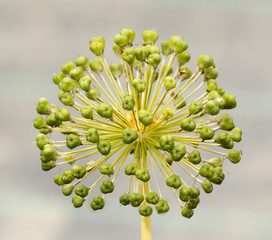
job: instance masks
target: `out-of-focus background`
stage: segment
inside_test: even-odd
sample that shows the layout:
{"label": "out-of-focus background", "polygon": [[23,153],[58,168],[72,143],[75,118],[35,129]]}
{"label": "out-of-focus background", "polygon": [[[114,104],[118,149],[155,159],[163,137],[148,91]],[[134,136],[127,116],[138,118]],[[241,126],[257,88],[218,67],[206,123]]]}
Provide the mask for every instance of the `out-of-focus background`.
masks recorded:
{"label": "out-of-focus background", "polygon": [[[234,0],[225,1],[211,0],[196,0],[192,1],[174,0],[163,1],[159,0],[146,1],[104,0],[97,1],[85,0],[26,0],[1,0],[0,5],[0,134],[1,151],[0,158],[0,240],[26,239],[30,240],[79,239],[132,239],[140,239],[140,217],[136,210],[129,207],[120,207],[117,194],[113,194],[108,198],[109,203],[102,212],[93,212],[88,205],[76,210],[72,205],[70,197],[64,197],[61,193],[61,189],[53,183],[55,169],[48,173],[41,171],[39,160],[39,152],[33,143],[37,132],[32,126],[32,119],[36,116],[35,109],[37,101],[40,97],[47,97],[51,103],[57,103],[58,88],[52,83],[52,74],[59,71],[62,64],[81,55],[91,56],[88,47],[88,42],[91,37],[102,35],[107,39],[106,53],[110,52],[113,37],[123,28],[133,28],[136,33],[136,40],[140,41],[141,31],[148,29],[157,29],[160,35],[158,42],[168,39],[173,34],[183,36],[188,43],[193,64],[200,54],[209,54],[214,58],[220,74],[219,82],[227,91],[237,96],[238,107],[231,112],[237,126],[243,128],[243,140],[238,147],[243,150],[243,159],[238,165],[226,164],[226,179],[220,187],[216,187],[211,195],[202,194],[201,203],[190,220],[181,217],[179,205],[173,201],[170,213],[159,217],[155,212],[152,217],[153,239],[178,239],[265,240],[272,239],[271,219],[272,215],[271,134],[272,110],[271,106],[272,86],[271,76],[272,36],[272,0]],[[109,53],[108,59],[113,59],[114,55]]]}

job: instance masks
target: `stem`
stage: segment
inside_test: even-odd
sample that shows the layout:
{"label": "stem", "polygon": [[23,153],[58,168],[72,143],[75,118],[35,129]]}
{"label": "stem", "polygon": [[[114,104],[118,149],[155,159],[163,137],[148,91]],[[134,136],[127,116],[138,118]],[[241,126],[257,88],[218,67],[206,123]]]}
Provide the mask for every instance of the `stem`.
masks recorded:
{"label": "stem", "polygon": [[141,232],[142,240],[152,240],[151,227],[151,218],[150,216],[148,217],[141,216]]}

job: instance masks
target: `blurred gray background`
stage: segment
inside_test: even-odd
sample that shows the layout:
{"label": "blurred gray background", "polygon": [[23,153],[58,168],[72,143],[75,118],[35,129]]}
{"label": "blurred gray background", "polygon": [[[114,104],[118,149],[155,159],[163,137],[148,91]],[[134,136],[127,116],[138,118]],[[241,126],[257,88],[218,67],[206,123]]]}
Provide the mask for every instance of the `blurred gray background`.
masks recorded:
{"label": "blurred gray background", "polygon": [[[243,150],[243,159],[238,165],[226,164],[227,175],[224,183],[209,195],[202,194],[201,203],[195,213],[194,217],[189,220],[182,217],[177,203],[172,201],[171,210],[167,215],[159,216],[153,213],[152,220],[153,240],[174,239],[268,240],[272,239],[271,216],[272,218],[271,134],[272,110],[271,106],[272,84],[271,78],[272,30],[272,1],[234,0],[223,1],[213,0],[124,1],[50,0],[16,0],[6,1],[0,0],[0,107],[1,111],[0,138],[1,148],[0,167],[0,240],[26,239],[30,240],[81,239],[112,239],[140,239],[140,218],[136,209],[120,207],[116,194],[109,196],[108,204],[102,212],[93,212],[87,204],[80,209],[73,209],[70,197],[66,198],[52,180],[57,171],[41,172],[39,160],[39,152],[33,143],[37,132],[32,126],[32,119],[36,116],[35,105],[40,97],[46,97],[53,103],[57,103],[58,88],[51,81],[53,73],[58,72],[62,64],[81,55],[92,56],[88,48],[88,42],[91,37],[102,35],[107,39],[106,53],[110,51],[114,36],[123,28],[133,28],[137,34],[136,39],[140,40],[141,32],[147,29],[157,29],[160,35],[159,42],[167,39],[174,34],[182,35],[188,43],[193,64],[200,54],[209,54],[214,58],[220,74],[218,81],[229,92],[237,95],[238,107],[231,112],[237,126],[243,129],[243,140],[238,147]],[[113,54],[106,57],[113,60]]]}

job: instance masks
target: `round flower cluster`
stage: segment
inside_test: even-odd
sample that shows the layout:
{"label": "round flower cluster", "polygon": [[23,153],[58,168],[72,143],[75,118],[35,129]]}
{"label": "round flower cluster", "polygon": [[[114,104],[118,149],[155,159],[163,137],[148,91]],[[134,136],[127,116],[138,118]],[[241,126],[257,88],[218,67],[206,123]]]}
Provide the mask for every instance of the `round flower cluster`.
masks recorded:
{"label": "round flower cluster", "polygon": [[[82,56],[63,65],[60,72],[54,75],[53,81],[59,88],[58,98],[65,107],[58,107],[44,98],[39,99],[37,106],[39,116],[35,117],[33,126],[41,132],[36,137],[37,146],[41,150],[40,157],[42,169],[46,171],[64,164],[70,164],[70,170],[66,170],[60,175],[55,175],[54,180],[57,185],[62,186],[62,192],[66,197],[73,193],[72,202],[77,209],[83,205],[87,197],[91,197],[90,207],[94,210],[102,209],[105,204],[105,195],[114,192],[116,179],[119,174],[128,181],[128,188],[119,199],[120,204],[139,208],[139,213],[146,217],[151,215],[154,207],[159,214],[168,212],[170,207],[167,198],[167,193],[163,194],[158,183],[156,174],[160,172],[170,190],[176,197],[181,207],[181,215],[189,219],[194,213],[194,209],[199,205],[201,189],[206,193],[212,193],[214,185],[220,185],[224,179],[223,163],[227,158],[233,163],[240,162],[240,151],[233,149],[235,142],[241,142],[242,130],[236,127],[231,117],[226,113],[219,115],[222,111],[235,108],[237,104],[234,95],[227,93],[217,83],[218,71],[212,58],[207,55],[199,55],[195,73],[186,65],[191,58],[186,40],[179,36],[171,36],[168,40],[161,42],[161,49],[155,44],[159,36],[156,31],[147,30],[142,33],[142,42],[133,43],[136,33],[130,29],[123,29],[114,37],[113,50],[119,61],[108,66],[104,53],[105,39],[101,36],[90,39],[89,48],[96,57],[92,59]],[[83,184],[87,177],[94,172],[100,172],[100,177],[89,186]],[[66,140],[51,140],[52,133],[62,133]],[[99,186],[101,194],[92,197],[91,191]],[[95,161],[91,158],[96,155],[100,156]],[[67,110],[70,106],[75,110]]]}

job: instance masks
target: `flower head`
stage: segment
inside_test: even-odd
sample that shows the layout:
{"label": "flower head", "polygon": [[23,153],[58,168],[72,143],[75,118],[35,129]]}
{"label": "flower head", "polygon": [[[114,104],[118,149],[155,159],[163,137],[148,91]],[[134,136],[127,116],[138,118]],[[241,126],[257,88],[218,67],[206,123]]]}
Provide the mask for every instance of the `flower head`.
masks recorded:
{"label": "flower head", "polygon": [[[139,208],[139,213],[146,217],[150,216],[155,208],[158,214],[169,212],[170,206],[167,200],[169,194],[161,191],[157,178],[163,177],[166,184],[176,197],[181,207],[181,214],[187,218],[193,217],[194,209],[199,205],[201,189],[206,193],[211,193],[214,185],[220,185],[224,179],[223,163],[227,158],[233,163],[240,162],[240,151],[233,150],[234,142],[241,142],[242,130],[236,127],[233,120],[225,111],[236,107],[237,103],[234,95],[226,93],[217,83],[218,72],[212,58],[207,55],[200,55],[197,61],[196,71],[192,71],[187,65],[190,59],[187,42],[181,36],[172,36],[161,44],[161,50],[156,44],[159,36],[156,31],[147,30],[142,33],[143,42],[133,43],[136,33],[130,29],[123,29],[114,38],[113,50],[117,56],[118,63],[114,63],[109,66],[105,58],[105,39],[101,36],[90,39],[89,49],[96,56],[92,59],[82,56],[63,65],[60,72],[53,77],[53,81],[59,88],[59,100],[66,107],[57,107],[44,98],[39,99],[37,109],[39,116],[35,117],[33,124],[40,132],[36,138],[37,147],[41,150],[40,157],[42,169],[46,171],[64,164],[71,164],[70,169],[54,177],[55,184],[62,186],[62,192],[66,196],[76,193],[72,198],[73,205],[77,208],[82,206],[87,198],[91,196],[90,207],[94,210],[102,209],[106,203],[106,195],[114,192],[117,175],[127,180],[127,187],[120,199],[121,204]],[[89,186],[84,182],[93,172],[100,172],[100,177]],[[52,140],[56,132],[64,135],[63,140]],[[100,188],[101,194],[93,196],[91,191],[95,188]],[[98,160],[91,159],[95,155],[99,156]]]}

